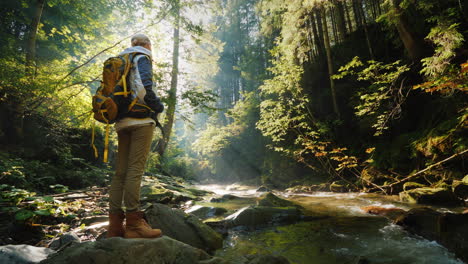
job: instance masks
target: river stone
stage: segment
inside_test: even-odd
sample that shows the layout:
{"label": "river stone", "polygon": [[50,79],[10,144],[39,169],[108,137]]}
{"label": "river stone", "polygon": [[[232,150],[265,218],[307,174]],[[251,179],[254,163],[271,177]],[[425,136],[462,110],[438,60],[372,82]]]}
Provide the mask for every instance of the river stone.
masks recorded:
{"label": "river stone", "polygon": [[397,219],[402,215],[406,213],[406,211],[402,209],[398,208],[389,208],[374,206],[367,206],[365,207],[361,207],[362,210],[367,213],[370,214],[382,216],[388,218],[392,220],[396,220]]}
{"label": "river stone", "polygon": [[5,246],[0,246],[0,263],[11,264],[21,264],[38,263],[43,260],[47,258],[47,256],[55,252],[54,250],[48,248],[40,247],[36,247],[28,245],[7,245]]}
{"label": "river stone", "polygon": [[468,263],[468,214],[441,213],[429,208],[416,208],[409,211],[396,220],[396,224],[400,225],[412,233],[419,235],[427,239],[436,241],[444,246],[462,260]]}
{"label": "river stone", "polygon": [[454,194],[458,197],[464,200],[468,199],[468,176],[466,176],[460,181],[457,180],[453,182],[452,187]]}
{"label": "river stone", "polygon": [[264,255],[255,255],[251,256],[247,256],[247,258],[251,258],[250,261],[246,262],[249,264],[289,264],[290,262],[286,258],[282,256]]}
{"label": "river stone", "polygon": [[154,239],[125,239],[118,237],[111,238],[93,242],[86,242],[74,245],[64,250],[52,255],[46,260],[41,262],[41,264],[53,264],[57,263],[78,264],[94,263],[105,264],[179,264],[211,263],[209,264],[223,263],[222,259],[212,257],[202,250],[193,247],[165,236]]}
{"label": "river stone", "polygon": [[199,220],[196,216],[184,213],[181,209],[174,209],[162,204],[153,204],[146,210],[146,216],[148,223],[153,228],[157,228],[162,230],[163,234],[187,244],[208,251],[212,251],[221,248],[223,243],[222,236],[205,224]]}
{"label": "river stone", "polygon": [[461,201],[456,197],[452,191],[444,188],[432,188],[426,187],[424,188],[418,188],[407,191],[401,192],[399,195],[401,201],[405,202],[423,204],[429,204],[440,205],[453,206],[460,205]]}
{"label": "river stone", "polygon": [[287,223],[291,223],[300,220],[303,216],[301,212],[298,208],[294,207],[276,207],[254,206],[249,206],[239,210],[235,213],[225,218],[225,224],[229,227],[241,226],[252,227],[259,227],[264,226],[270,224]]}
{"label": "river stone", "polygon": [[72,243],[73,242],[81,242],[81,239],[73,232],[69,232],[64,234],[58,238],[52,241],[52,242],[49,247],[50,248],[54,250],[57,250]]}
{"label": "river stone", "polygon": [[199,206],[195,206],[184,212],[197,216],[197,217],[201,219],[205,219],[213,217],[222,215],[227,212],[227,209],[219,207],[211,207]]}
{"label": "river stone", "polygon": [[283,199],[280,198],[273,194],[273,193],[270,192],[265,195],[258,201],[257,200],[257,205],[261,206],[278,207],[292,207],[303,208],[299,205],[296,205],[296,204],[290,201]]}
{"label": "river stone", "polygon": [[404,182],[403,189],[404,191],[408,191],[413,189],[426,187],[425,185],[420,183],[414,182],[406,182],[405,184]]}
{"label": "river stone", "polygon": [[174,193],[160,186],[148,185],[143,185],[140,191],[141,201],[154,202],[162,203],[166,204],[172,201],[173,197],[174,197]]}
{"label": "river stone", "polygon": [[230,200],[243,199],[245,199],[234,195],[228,194],[223,195],[222,197],[218,198],[212,198],[210,201],[210,202],[215,203],[219,203],[228,201]]}

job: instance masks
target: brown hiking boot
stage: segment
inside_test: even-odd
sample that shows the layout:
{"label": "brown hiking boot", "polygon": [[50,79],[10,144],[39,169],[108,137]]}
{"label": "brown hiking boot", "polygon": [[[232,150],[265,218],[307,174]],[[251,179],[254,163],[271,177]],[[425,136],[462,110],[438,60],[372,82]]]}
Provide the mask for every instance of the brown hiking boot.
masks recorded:
{"label": "brown hiking boot", "polygon": [[124,231],[123,221],[125,217],[124,213],[123,212],[119,212],[117,213],[109,213],[109,222],[107,234],[107,238],[114,237],[123,237],[125,230]]}
{"label": "brown hiking boot", "polygon": [[139,211],[134,212],[126,212],[126,229],[124,235],[125,238],[155,238],[159,237],[163,234],[160,229],[152,229],[143,218],[143,212]]}

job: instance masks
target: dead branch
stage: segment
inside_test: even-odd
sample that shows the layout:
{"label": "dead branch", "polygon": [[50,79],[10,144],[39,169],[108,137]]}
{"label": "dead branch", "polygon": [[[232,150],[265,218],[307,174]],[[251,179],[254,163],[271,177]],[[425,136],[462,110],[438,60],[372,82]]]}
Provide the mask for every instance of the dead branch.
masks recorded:
{"label": "dead branch", "polygon": [[[442,164],[446,162],[464,154],[467,152],[468,152],[468,149],[465,150],[458,153],[456,153],[449,157],[443,160],[433,164],[429,166],[424,169],[417,172],[403,179],[397,181],[391,184],[387,185],[380,186],[379,190],[380,189],[385,188],[390,188],[396,185],[409,180],[426,172],[433,168]],[[372,189],[370,190],[376,190],[374,189],[376,188]]]}

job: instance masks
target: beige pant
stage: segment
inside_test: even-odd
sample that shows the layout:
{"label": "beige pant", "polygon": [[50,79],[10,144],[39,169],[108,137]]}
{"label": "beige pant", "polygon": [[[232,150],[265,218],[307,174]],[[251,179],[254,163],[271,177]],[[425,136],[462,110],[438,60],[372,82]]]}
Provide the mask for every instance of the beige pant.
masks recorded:
{"label": "beige pant", "polygon": [[121,129],[118,133],[118,151],[117,156],[116,171],[111,183],[109,193],[109,202],[110,212],[116,213],[122,211],[122,199],[127,211],[135,211],[139,209],[140,201],[140,188],[142,175],[143,175],[151,144],[154,131],[154,124],[145,124],[141,125],[135,125]]}

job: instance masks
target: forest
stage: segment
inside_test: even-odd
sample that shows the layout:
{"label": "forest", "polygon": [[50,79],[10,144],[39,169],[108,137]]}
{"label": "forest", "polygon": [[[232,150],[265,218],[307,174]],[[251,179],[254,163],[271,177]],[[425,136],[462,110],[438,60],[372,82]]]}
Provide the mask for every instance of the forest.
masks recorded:
{"label": "forest", "polygon": [[[13,263],[312,263],[463,263],[468,261],[468,171],[466,163],[468,140],[468,4],[466,0],[89,0],[3,0],[0,9],[0,263]],[[140,33],[150,37],[152,48],[152,80],[166,110],[157,116],[162,127],[155,129],[141,185],[141,205],[151,226],[162,230],[165,237],[143,241],[104,239],[107,221],[109,185],[115,172],[118,143],[115,127],[94,121],[92,101],[102,82],[104,61],[130,47],[132,36]],[[171,229],[171,222],[187,222],[176,231]],[[122,247],[133,248],[128,255],[119,255]],[[138,247],[147,253],[162,248],[152,255],[139,254]],[[204,254],[191,252],[192,247],[202,249]],[[17,245],[27,245],[33,249],[18,249]],[[192,231],[200,236],[187,238]]]}

